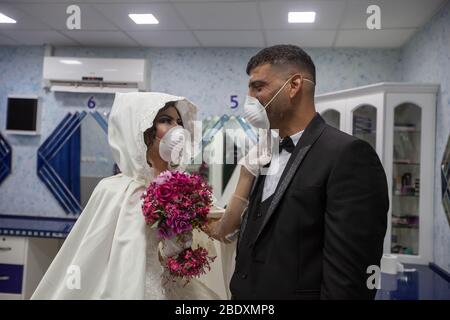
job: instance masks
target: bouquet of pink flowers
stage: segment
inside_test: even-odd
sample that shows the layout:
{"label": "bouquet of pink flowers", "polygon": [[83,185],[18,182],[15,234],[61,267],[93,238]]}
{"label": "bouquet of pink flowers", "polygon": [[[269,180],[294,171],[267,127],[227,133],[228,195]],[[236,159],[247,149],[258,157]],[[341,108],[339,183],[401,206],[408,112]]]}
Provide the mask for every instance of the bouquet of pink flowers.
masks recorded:
{"label": "bouquet of pink flowers", "polygon": [[143,201],[142,210],[146,221],[152,228],[156,228],[159,237],[163,242],[163,251],[166,257],[166,266],[171,276],[184,278],[188,280],[206,273],[206,270],[210,270],[210,262],[214,261],[214,257],[209,257],[207,249],[200,247],[196,249],[191,249],[193,229],[203,227],[207,222],[207,216],[212,204],[212,193],[211,188],[200,175],[174,171],[164,171],[150,184],[142,197]]}

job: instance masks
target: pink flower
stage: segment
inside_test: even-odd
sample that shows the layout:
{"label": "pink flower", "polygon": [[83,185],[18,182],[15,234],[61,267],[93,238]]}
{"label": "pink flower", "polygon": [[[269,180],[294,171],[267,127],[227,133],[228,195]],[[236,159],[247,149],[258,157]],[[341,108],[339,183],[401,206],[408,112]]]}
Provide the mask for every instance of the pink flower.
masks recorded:
{"label": "pink flower", "polygon": [[157,188],[155,193],[158,200],[164,203],[169,202],[173,196],[173,191],[171,187],[167,185],[163,184]]}
{"label": "pink flower", "polygon": [[154,179],[154,183],[157,185],[159,185],[164,183],[171,178],[172,174],[170,171],[166,170],[167,171],[164,171],[160,174]]}
{"label": "pink flower", "polygon": [[174,235],[173,229],[168,226],[167,225],[167,221],[162,221],[159,225],[159,226],[157,230],[157,234],[160,240],[161,239],[165,238],[167,239],[173,237]]}
{"label": "pink flower", "polygon": [[194,250],[191,248],[185,250],[174,257],[169,257],[166,263],[166,267],[169,271],[172,276],[181,277],[187,279],[188,282],[192,277],[197,277],[203,274],[210,270],[210,263],[214,261],[216,257],[209,257],[208,252],[205,248],[199,247]]}
{"label": "pink flower", "polygon": [[184,232],[190,231],[192,230],[192,226],[189,221],[185,216],[179,215],[172,219],[168,220],[167,221],[168,226],[172,228],[173,231],[174,229],[175,234],[180,234]]}

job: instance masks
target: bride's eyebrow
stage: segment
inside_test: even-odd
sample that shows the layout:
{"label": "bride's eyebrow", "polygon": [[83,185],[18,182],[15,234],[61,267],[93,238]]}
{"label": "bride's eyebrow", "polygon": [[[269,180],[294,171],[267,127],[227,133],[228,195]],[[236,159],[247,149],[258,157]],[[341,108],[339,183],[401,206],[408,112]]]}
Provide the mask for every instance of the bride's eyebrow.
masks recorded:
{"label": "bride's eyebrow", "polygon": [[162,114],[158,116],[157,119],[158,120],[159,120],[164,117],[169,118],[171,120],[173,120],[173,117],[167,114]]}

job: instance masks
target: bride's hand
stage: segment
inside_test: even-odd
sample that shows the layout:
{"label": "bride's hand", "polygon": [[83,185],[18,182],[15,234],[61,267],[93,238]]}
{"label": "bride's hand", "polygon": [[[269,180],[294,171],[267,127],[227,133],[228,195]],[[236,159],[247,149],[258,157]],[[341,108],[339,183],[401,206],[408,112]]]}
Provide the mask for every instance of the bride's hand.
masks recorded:
{"label": "bride's hand", "polygon": [[200,227],[200,229],[210,237],[213,237],[213,232],[214,228],[212,227],[221,219],[217,218],[208,218],[208,220],[206,224]]}
{"label": "bride's hand", "polygon": [[219,231],[221,227],[220,224],[223,222],[219,219],[217,218],[215,219],[211,219],[209,220],[207,225],[205,225],[202,229],[208,236],[214,239],[227,244],[232,242],[221,236]]}

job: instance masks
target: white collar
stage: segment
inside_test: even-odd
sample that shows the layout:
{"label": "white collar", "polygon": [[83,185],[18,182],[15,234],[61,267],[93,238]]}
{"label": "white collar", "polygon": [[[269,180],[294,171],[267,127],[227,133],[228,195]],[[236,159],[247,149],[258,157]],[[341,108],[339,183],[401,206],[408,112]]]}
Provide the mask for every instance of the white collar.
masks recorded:
{"label": "white collar", "polygon": [[304,131],[303,129],[302,131],[300,131],[290,136],[290,137],[292,140],[294,144],[294,145],[298,145],[297,144]]}

